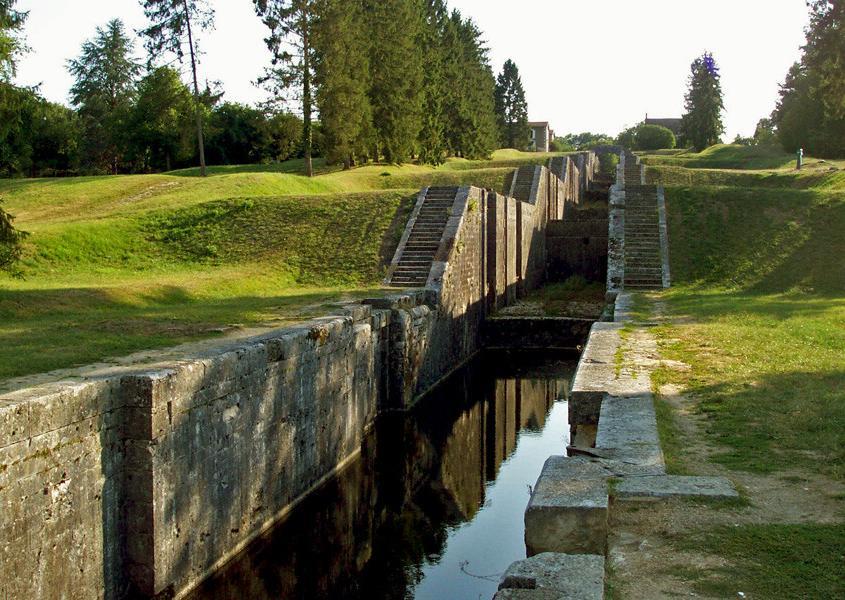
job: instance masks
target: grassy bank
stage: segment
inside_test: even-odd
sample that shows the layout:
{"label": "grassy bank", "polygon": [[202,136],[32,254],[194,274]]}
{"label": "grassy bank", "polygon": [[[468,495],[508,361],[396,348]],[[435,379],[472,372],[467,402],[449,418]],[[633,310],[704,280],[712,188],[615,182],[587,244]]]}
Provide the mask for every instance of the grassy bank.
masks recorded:
{"label": "grassy bank", "polygon": [[294,320],[317,313],[326,302],[378,293],[386,264],[390,260],[418,190],[427,185],[475,185],[499,190],[512,167],[547,160],[547,155],[500,150],[488,161],[451,160],[438,168],[416,165],[372,165],[345,171],[317,162],[317,177],[300,176],[301,160],[273,165],[212,167],[206,179],[189,169],[165,174],[48,179],[0,180],[0,194],[20,229],[30,232],[22,264],[23,280],[0,275],[0,379],[84,364],[139,351],[217,335],[233,328]]}
{"label": "grassy bank", "polygon": [[[825,490],[845,481],[845,260],[845,178],[827,166],[798,172],[784,169],[777,156],[754,156],[743,162],[737,151],[723,146],[695,156],[648,156],[650,180],[666,186],[673,288],[659,295],[668,323],[656,329],[662,356],[688,364],[689,370],[662,368],[654,375],[657,387],[670,383],[681,387],[701,425],[698,429],[711,462],[740,476],[792,486],[785,512],[799,514],[809,480],[791,475],[797,472],[813,479],[821,497],[836,502]],[[824,598],[841,596],[845,587],[840,560],[845,541],[845,504],[819,524],[796,515],[791,522],[759,505],[752,494],[748,518],[742,510],[722,517],[707,516],[706,527],[690,516],[670,540],[677,550],[718,557],[719,568],[692,567],[681,574],[700,593],[716,597],[735,596],[740,589],[749,598]],[[700,451],[672,423],[684,418],[676,406],[660,398],[659,412],[668,460],[679,471],[699,472]]]}

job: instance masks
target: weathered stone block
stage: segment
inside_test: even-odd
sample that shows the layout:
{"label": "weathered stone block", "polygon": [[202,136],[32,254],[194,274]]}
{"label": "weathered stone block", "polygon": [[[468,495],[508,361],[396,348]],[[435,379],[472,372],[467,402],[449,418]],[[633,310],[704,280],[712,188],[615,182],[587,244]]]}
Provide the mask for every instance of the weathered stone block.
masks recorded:
{"label": "weathered stone block", "polygon": [[614,492],[616,497],[626,500],[652,500],[676,497],[694,497],[718,500],[739,499],[739,494],[732,482],[722,477],[656,475],[658,476],[625,477],[616,484]]}
{"label": "weathered stone block", "polygon": [[601,600],[604,596],[604,555],[565,554],[546,552],[511,564],[504,574],[499,585],[500,593],[506,590],[531,592],[535,594],[497,594],[496,598],[522,598],[529,599],[550,598],[570,600]]}
{"label": "weathered stone block", "polygon": [[604,554],[607,538],[608,493],[607,472],[598,464],[582,457],[551,456],[546,462],[535,486],[525,513],[525,538],[528,554],[532,555],[544,552]]}

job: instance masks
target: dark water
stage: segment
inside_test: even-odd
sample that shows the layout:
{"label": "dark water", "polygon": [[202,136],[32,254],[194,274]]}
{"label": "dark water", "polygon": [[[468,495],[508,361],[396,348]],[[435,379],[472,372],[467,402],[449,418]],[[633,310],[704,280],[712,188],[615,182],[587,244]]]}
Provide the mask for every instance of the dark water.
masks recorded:
{"label": "dark water", "polygon": [[492,598],[500,575],[512,561],[525,557],[523,514],[533,485],[547,456],[564,453],[569,437],[565,396],[576,364],[574,355],[522,354],[486,354],[438,387],[409,414],[384,416],[364,444],[360,458],[298,507],[277,527],[195,592],[194,599],[380,599],[409,598],[438,600]]}

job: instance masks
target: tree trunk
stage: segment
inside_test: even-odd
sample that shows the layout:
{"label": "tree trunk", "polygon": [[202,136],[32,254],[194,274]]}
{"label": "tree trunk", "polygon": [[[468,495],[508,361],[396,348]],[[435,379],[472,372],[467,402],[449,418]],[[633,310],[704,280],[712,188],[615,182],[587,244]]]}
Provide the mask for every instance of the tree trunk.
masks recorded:
{"label": "tree trunk", "polygon": [[196,59],[193,42],[190,15],[187,0],[183,0],[184,11],[189,43],[194,92],[196,125],[201,176],[206,177],[206,167],[204,149],[204,140],[202,122],[202,117],[196,65]]}
{"label": "tree trunk", "polygon": [[302,71],[303,93],[302,101],[303,113],[303,137],[305,170],[308,177],[313,177],[312,150],[312,130],[311,115],[312,105],[310,71],[310,46],[308,20],[306,9],[301,9],[301,20],[300,24],[302,36],[303,53],[302,62]]}

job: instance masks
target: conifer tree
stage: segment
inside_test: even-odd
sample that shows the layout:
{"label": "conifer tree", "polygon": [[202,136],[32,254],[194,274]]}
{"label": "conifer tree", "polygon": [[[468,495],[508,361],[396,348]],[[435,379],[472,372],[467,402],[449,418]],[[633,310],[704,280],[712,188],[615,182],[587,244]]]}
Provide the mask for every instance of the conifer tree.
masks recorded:
{"label": "conifer tree", "polygon": [[94,38],[83,43],[79,58],[68,61],[68,70],[76,78],[71,90],[71,103],[78,109],[85,135],[86,154],[93,167],[107,169],[113,173],[118,173],[126,146],[126,124],[135,97],[135,82],[141,67],[133,56],[133,43],[126,35],[122,21],[116,19],[111,21],[103,28],[98,27]]}
{"label": "conifer tree", "polygon": [[29,13],[16,10],[17,0],[0,0],[0,82],[9,82],[15,73],[17,57],[25,51],[26,47],[19,34]]}
{"label": "conifer tree", "polygon": [[719,143],[721,135],[725,129],[722,120],[722,112],[724,107],[719,70],[711,53],[705,52],[702,56],[695,59],[691,65],[691,72],[689,80],[689,88],[685,98],[685,106],[686,112],[683,117],[681,127],[682,137],[698,151],[702,150],[714,144]]}
{"label": "conifer tree", "polygon": [[196,29],[206,30],[214,27],[214,12],[206,0],[141,0],[145,15],[152,23],[149,27],[139,32],[147,39],[146,46],[151,60],[163,51],[171,52],[176,55],[180,62],[184,59],[184,45],[187,44],[192,76],[195,110],[195,117],[201,176],[206,175],[202,109],[197,71],[197,52]]}
{"label": "conifer tree", "polygon": [[420,161],[427,164],[438,165],[444,162],[448,150],[446,136],[447,123],[444,108],[444,100],[448,95],[449,83],[446,79],[447,50],[445,41],[450,23],[448,11],[444,0],[425,0],[425,24],[422,30],[419,46],[426,49],[423,58],[423,106],[422,121],[418,144]]}
{"label": "conifer tree", "polygon": [[314,107],[314,76],[315,54],[312,40],[314,24],[317,17],[316,0],[253,0],[256,13],[271,32],[265,41],[273,56],[272,65],[259,81],[270,85],[280,101],[299,100],[303,122],[303,150],[307,177],[313,176],[312,154],[313,138],[312,114]]}
{"label": "conifer tree", "polygon": [[498,75],[495,91],[495,109],[499,133],[499,141],[506,148],[526,149],[530,141],[530,130],[528,124],[528,107],[518,68],[512,60],[508,59],[504,64],[502,72]]}
{"label": "conifer tree", "polygon": [[316,101],[319,112],[321,129],[325,138],[327,158],[329,162],[342,162],[345,168],[350,168],[358,157],[366,154],[372,135],[372,110],[368,93],[370,77],[369,46],[363,14],[363,4],[361,0],[317,0],[318,17],[314,26]]}
{"label": "conifer tree", "polygon": [[411,158],[422,126],[422,54],[417,44],[424,21],[421,5],[417,1],[401,0],[366,0],[366,20],[369,26],[371,75],[370,100],[373,110],[373,122],[376,135],[377,151],[386,161],[401,164]]}
{"label": "conifer tree", "polygon": [[447,62],[447,81],[459,81],[460,85],[451,85],[451,93],[446,102],[449,123],[447,137],[452,154],[474,159],[485,158],[495,149],[497,135],[494,106],[495,79],[488,58],[488,51],[483,41],[481,32],[470,19],[464,20],[456,9],[451,15],[448,41],[450,58]]}

